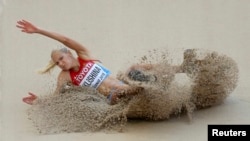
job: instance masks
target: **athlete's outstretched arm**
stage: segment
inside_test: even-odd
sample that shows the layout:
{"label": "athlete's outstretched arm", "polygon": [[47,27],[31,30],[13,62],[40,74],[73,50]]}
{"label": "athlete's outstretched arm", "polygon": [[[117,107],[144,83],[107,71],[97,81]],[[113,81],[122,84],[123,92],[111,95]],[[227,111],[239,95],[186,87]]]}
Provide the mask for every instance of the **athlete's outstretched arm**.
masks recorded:
{"label": "athlete's outstretched arm", "polygon": [[76,51],[77,55],[82,58],[85,58],[90,59],[90,55],[88,49],[76,41],[65,36],[60,34],[48,31],[45,30],[37,27],[31,23],[25,20],[19,20],[21,21],[17,21],[17,25],[16,26],[21,29],[22,32],[31,33],[29,34],[35,33],[43,35],[58,41],[65,45],[66,46]]}

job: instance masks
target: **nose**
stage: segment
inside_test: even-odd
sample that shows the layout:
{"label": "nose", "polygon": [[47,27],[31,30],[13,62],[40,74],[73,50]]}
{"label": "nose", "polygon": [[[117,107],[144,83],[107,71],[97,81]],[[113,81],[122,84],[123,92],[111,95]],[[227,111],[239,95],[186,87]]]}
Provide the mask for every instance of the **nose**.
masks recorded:
{"label": "nose", "polygon": [[58,64],[59,67],[63,67],[64,65],[65,64],[61,61],[59,61]]}

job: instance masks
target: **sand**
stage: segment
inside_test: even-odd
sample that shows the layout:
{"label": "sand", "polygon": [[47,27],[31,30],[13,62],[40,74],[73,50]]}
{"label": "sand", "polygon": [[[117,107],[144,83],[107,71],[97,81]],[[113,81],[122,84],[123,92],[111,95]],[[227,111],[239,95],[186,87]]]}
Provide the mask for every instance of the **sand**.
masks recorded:
{"label": "sand", "polygon": [[[173,116],[188,115],[190,121],[192,121],[193,112],[206,108],[221,104],[231,93],[237,86],[239,73],[237,63],[229,57],[218,53],[214,51],[207,51],[199,49],[189,49],[184,51],[184,62],[179,66],[180,70],[176,71],[175,67],[170,64],[168,60],[164,59],[166,54],[161,56],[163,58],[157,61],[153,60],[152,55],[145,55],[142,61],[137,64],[153,63],[154,67],[149,70],[143,70],[137,69],[142,73],[131,73],[127,74],[125,70],[117,75],[118,79],[129,85],[143,88],[144,89],[134,96],[126,96],[119,99],[118,103],[114,105],[110,105],[106,97],[99,93],[95,90],[90,88],[77,87],[70,84],[64,85],[64,90],[58,95],[52,94],[48,94],[43,97],[40,96],[28,110],[28,117],[37,129],[38,133],[43,134],[53,134],[79,132],[94,132],[101,131],[105,132],[110,131],[121,132],[125,130],[127,121],[133,119],[156,121],[166,120]],[[154,50],[154,56],[165,53]],[[144,79],[151,77],[155,79]],[[179,79],[175,77],[179,75]],[[135,72],[133,69],[131,72]]]}
{"label": "sand", "polygon": [[[249,93],[249,66],[247,60],[249,60],[248,36],[249,26],[249,1],[212,1],[208,2],[192,1],[188,3],[181,1],[166,1],[158,0],[153,2],[149,1],[114,1],[102,2],[98,1],[72,2],[56,0],[52,2],[36,1],[28,0],[24,2],[18,1],[5,1],[1,2],[3,10],[1,24],[1,98],[1,140],[5,141],[20,140],[78,140],[82,139],[97,140],[192,140],[207,140],[207,124],[249,124],[249,104],[250,100]],[[112,75],[120,77],[119,72],[123,72],[130,65],[150,57],[149,52],[153,55],[162,51],[168,51],[166,58],[171,65],[181,65],[185,59],[182,54],[186,49],[197,48],[216,52],[215,57],[209,66],[219,63],[230,65],[232,71],[221,71],[214,74],[219,81],[222,85],[217,89],[213,89],[212,93],[220,93],[224,96],[218,101],[212,101],[209,96],[205,99],[200,99],[200,92],[203,87],[194,87],[198,96],[194,98],[190,93],[192,85],[186,84],[202,84],[214,88],[214,82],[219,82],[214,79],[204,84],[195,74],[185,75],[194,68],[188,68],[186,74],[176,74],[173,80],[170,74],[168,80],[158,79],[162,82],[172,82],[166,84],[157,82],[157,89],[160,83],[162,88],[167,85],[167,89],[179,94],[163,98],[148,93],[153,91],[158,93],[152,83],[142,84],[131,82],[138,85],[142,85],[148,90],[143,94],[139,95],[130,100],[128,105],[122,102],[109,108],[105,98],[92,91],[89,92],[95,95],[76,95],[64,95],[63,99],[67,99],[66,103],[59,102],[53,105],[38,104],[32,108],[21,101],[22,97],[26,96],[29,90],[44,98],[39,103],[49,103],[48,97],[53,98],[60,102],[60,98],[49,95],[54,90],[57,68],[51,75],[45,76],[37,75],[36,70],[46,65],[50,58],[50,51],[61,44],[41,36],[24,34],[16,29],[15,22],[20,19],[27,19],[42,27],[67,35],[79,41],[88,47],[93,55],[102,61],[113,73]],[[70,112],[66,114],[65,109],[55,109],[48,112],[55,112],[53,120],[46,115],[46,110],[60,107],[65,103]],[[210,70],[206,68],[207,61],[194,61],[204,65],[198,70]],[[96,111],[100,114],[91,120],[93,109],[103,109]],[[147,60],[157,62],[163,58],[161,54],[156,58]],[[127,120],[127,116],[144,118],[139,120]],[[81,106],[82,101],[91,103],[91,107]],[[65,122],[55,115],[69,115],[62,118],[69,120]],[[162,108],[156,107],[166,104],[170,97],[173,103],[167,103],[166,107]],[[152,100],[146,103],[140,102],[143,98]],[[90,113],[74,112],[84,109]],[[212,69],[219,69],[219,65],[213,65]],[[46,119],[49,118],[46,124],[39,125]],[[203,77],[212,72],[204,71]],[[79,104],[79,108],[69,104]],[[37,124],[31,120],[37,118]],[[38,114],[36,109],[43,109]],[[107,122],[100,122],[103,117]],[[105,113],[116,113],[109,116]],[[237,79],[235,72],[239,70]],[[66,123],[68,128],[62,128]],[[83,116],[89,120],[82,120]],[[226,75],[219,73],[226,72]],[[161,91],[158,95],[164,94]],[[237,63],[237,68],[233,66]],[[143,104],[138,106],[138,102]],[[79,120],[79,124],[74,122]]]}

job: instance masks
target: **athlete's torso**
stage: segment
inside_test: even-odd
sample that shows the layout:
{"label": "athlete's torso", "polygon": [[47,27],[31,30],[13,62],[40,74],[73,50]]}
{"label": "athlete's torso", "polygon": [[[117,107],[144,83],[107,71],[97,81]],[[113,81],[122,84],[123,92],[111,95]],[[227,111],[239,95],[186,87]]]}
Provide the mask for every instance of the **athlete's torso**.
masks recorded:
{"label": "athlete's torso", "polygon": [[105,68],[102,66],[96,63],[92,60],[84,60],[80,58],[78,58],[78,59],[80,66],[78,71],[69,70],[71,71],[69,71],[72,83],[78,86],[84,86],[91,87],[97,89],[104,80],[110,75],[110,71]]}

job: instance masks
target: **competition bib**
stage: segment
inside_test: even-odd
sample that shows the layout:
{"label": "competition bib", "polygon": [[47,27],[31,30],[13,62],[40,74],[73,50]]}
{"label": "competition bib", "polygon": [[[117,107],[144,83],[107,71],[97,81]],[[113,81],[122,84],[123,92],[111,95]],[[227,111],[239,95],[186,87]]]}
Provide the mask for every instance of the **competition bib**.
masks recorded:
{"label": "competition bib", "polygon": [[74,80],[76,84],[80,86],[84,86],[91,87],[96,89],[110,73],[111,72],[102,66],[95,63],[91,61],[91,62],[86,63],[77,75],[74,76]]}

